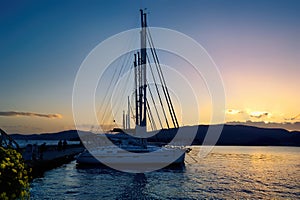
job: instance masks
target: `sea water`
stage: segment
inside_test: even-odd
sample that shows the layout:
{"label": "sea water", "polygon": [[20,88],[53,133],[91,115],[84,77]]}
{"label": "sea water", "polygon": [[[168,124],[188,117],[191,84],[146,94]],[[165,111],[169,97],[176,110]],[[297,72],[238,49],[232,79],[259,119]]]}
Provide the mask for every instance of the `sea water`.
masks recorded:
{"label": "sea water", "polygon": [[34,179],[31,185],[31,199],[202,199],[206,198],[213,199],[288,199],[300,199],[300,147],[243,147],[221,146],[215,147],[206,157],[202,158],[198,155],[200,147],[195,146],[192,150],[186,157],[185,168],[165,169],[153,172],[142,174],[134,174],[122,172],[105,168],[90,168],[86,169],[78,168],[75,161],[52,170],[45,173],[43,177]]}

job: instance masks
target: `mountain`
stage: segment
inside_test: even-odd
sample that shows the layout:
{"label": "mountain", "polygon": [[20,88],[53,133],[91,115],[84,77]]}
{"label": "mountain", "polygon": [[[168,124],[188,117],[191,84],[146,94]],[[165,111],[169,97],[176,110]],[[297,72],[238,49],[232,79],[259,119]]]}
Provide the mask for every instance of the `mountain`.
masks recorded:
{"label": "mountain", "polygon": [[[300,146],[300,132],[295,131],[291,132],[283,129],[261,128],[251,126],[239,125],[224,125],[222,132],[218,140],[216,145],[231,145],[235,146],[239,145],[244,146],[255,146],[253,145],[262,146]],[[28,135],[12,134],[11,137],[15,139],[40,140],[58,140],[62,139],[73,140],[79,140],[78,132],[75,130],[69,130],[56,133],[48,133]],[[202,144],[208,129],[209,125],[201,125],[197,126],[189,126],[181,127],[179,131],[183,131],[182,138],[183,140],[186,137],[193,137],[188,135],[191,131],[196,129],[197,133],[193,142],[193,145],[200,145]],[[168,143],[174,138],[177,133],[177,129],[164,129],[152,137],[148,138],[148,141],[153,142],[159,142]],[[80,131],[80,134],[92,134],[89,132]],[[221,125],[210,125],[214,128],[219,128],[217,127]],[[108,137],[117,137],[113,134],[109,134]],[[215,145],[211,141],[210,145]]]}
{"label": "mountain", "polygon": [[[237,125],[224,125],[220,136],[218,140],[216,145],[231,145],[235,146],[239,145],[244,146],[296,146],[300,146],[300,132],[294,131],[293,133],[283,129],[276,129],[260,128],[251,126]],[[200,125],[198,126],[187,126],[181,128],[183,133],[188,133],[192,132],[191,130],[198,128],[196,136],[193,142],[194,145],[201,145],[203,142],[207,132],[209,125]],[[153,141],[169,143],[175,136],[177,132],[176,128],[169,130],[162,130],[162,131],[149,139]],[[222,125],[212,125],[211,124],[212,128],[217,128]],[[207,141],[209,145],[214,145],[213,141],[211,142]]]}

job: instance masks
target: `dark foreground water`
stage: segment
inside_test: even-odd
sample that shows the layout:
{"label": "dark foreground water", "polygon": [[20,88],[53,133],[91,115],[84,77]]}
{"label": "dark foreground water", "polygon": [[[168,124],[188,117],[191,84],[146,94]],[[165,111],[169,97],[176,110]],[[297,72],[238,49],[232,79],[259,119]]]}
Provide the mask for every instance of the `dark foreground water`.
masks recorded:
{"label": "dark foreground water", "polygon": [[300,199],[300,147],[215,147],[212,152],[202,159],[198,157],[199,147],[193,147],[193,149],[186,158],[186,164],[184,169],[170,169],[142,174],[134,174],[119,172],[108,169],[78,169],[75,162],[66,165],[45,173],[44,177],[35,179],[32,184],[31,193],[31,199],[201,199],[205,198],[218,199],[256,199],[260,198],[269,199]]}

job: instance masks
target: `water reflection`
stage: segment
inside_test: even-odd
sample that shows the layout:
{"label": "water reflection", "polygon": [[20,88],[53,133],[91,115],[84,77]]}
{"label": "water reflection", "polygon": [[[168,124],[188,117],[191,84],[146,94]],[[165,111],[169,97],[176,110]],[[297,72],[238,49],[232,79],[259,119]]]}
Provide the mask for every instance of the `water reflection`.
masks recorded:
{"label": "water reflection", "polygon": [[125,186],[124,190],[123,188],[123,193],[115,199],[150,199],[146,190],[147,180],[146,175],[143,173],[137,173],[139,174],[134,174],[133,177],[132,182]]}
{"label": "water reflection", "polygon": [[[238,199],[263,199],[267,198],[282,199],[297,199],[300,195],[299,189],[300,171],[299,159],[300,161],[299,147],[290,148],[272,147],[217,147],[206,157],[200,159],[197,155],[197,150],[193,149],[189,155],[193,157],[186,156],[186,166],[180,169],[163,169],[158,171],[142,174],[133,174],[121,172],[107,168],[95,168],[83,169],[77,168],[75,162],[63,166],[45,173],[45,177],[33,180],[31,192],[31,199],[230,199],[234,197]],[[197,162],[193,159],[198,159]]]}

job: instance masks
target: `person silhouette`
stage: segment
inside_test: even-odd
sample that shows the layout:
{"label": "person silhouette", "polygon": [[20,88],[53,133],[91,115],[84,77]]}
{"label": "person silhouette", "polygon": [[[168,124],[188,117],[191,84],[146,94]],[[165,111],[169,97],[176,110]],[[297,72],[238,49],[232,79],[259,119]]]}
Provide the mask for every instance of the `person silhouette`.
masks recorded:
{"label": "person silhouette", "polygon": [[64,139],[62,149],[65,150],[67,145],[67,143],[66,139]]}
{"label": "person silhouette", "polygon": [[61,151],[62,149],[62,142],[63,141],[59,140],[58,145],[58,151]]}

